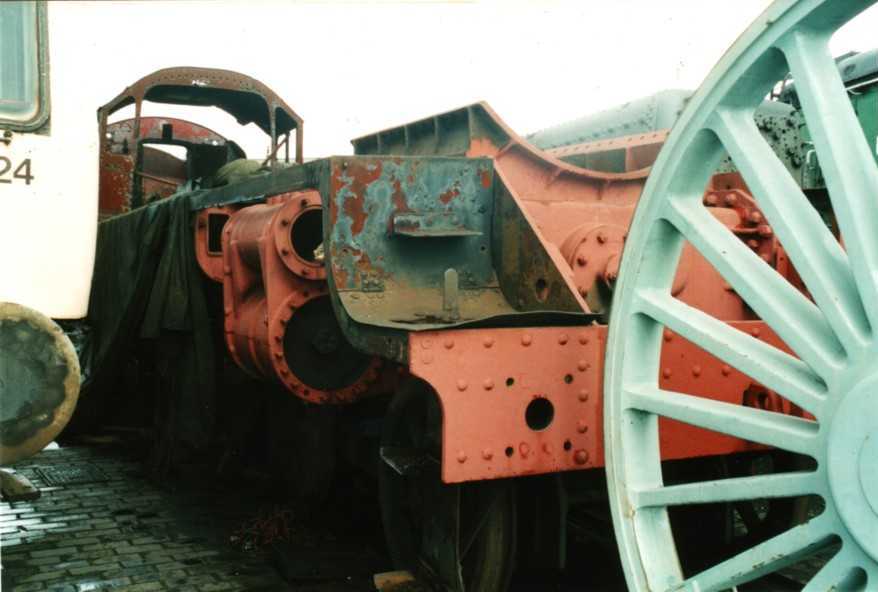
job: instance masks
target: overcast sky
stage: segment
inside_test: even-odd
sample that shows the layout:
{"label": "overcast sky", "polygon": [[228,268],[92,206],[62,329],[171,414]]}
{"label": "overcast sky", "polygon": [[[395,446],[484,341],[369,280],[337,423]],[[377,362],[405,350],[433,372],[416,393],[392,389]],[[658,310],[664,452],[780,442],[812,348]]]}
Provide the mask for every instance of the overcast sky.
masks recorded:
{"label": "overcast sky", "polygon": [[[99,106],[135,80],[156,69],[177,65],[216,67],[248,73],[271,87],[306,120],[305,153],[310,157],[351,152],[350,138],[485,99],[512,128],[523,134],[668,88],[695,88],[736,37],[769,3],[765,0],[586,0],[578,2],[412,2],[300,3],[260,2],[109,2],[64,6],[76,15],[65,24],[65,35],[74,36],[94,76],[83,89],[83,98]],[[259,131],[244,133],[217,114],[198,116],[161,104],[146,113],[187,116],[239,141],[253,158],[260,156],[264,145]],[[874,7],[835,39],[834,52],[871,48],[878,30],[878,12]]]}

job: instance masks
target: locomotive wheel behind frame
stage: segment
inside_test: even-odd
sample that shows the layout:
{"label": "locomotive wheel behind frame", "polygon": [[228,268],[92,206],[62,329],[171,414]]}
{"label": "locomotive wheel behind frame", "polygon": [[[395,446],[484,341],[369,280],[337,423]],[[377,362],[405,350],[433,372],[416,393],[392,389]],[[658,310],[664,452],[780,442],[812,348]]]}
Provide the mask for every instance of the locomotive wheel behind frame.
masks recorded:
{"label": "locomotive wheel behind frame", "polygon": [[439,441],[441,426],[441,412],[435,399],[422,383],[412,380],[402,386],[389,405],[382,432],[379,474],[379,491],[383,525],[392,559],[398,568],[427,573],[451,590],[463,592],[503,592],[508,587],[514,565],[516,538],[516,513],[513,487],[507,481],[495,481],[449,484],[442,484],[439,468]]}
{"label": "locomotive wheel behind frame", "polygon": [[[855,115],[828,45],[831,34],[874,2],[846,0],[782,0],[772,5],[732,46],[693,97],[655,163],[629,232],[610,322],[605,375],[605,440],[609,495],[621,558],[631,590],[724,590],[774,573],[817,556],[826,557],[809,576],[804,590],[875,590],[878,582],[878,326],[878,168]],[[684,573],[667,512],[670,507],[804,496],[821,497],[823,511],[733,556],[694,573]],[[665,485],[659,447],[659,416],[811,458],[812,469]],[[800,417],[659,389],[658,380],[662,333],[666,327],[781,395],[810,415]],[[843,247],[763,138],[754,123],[754,110],[786,72],[791,73],[839,225]],[[704,189],[726,151],[733,159],[812,297],[799,291],[710,214],[702,204]],[[684,240],[697,249],[796,355],[791,355],[673,298],[670,289]]]}

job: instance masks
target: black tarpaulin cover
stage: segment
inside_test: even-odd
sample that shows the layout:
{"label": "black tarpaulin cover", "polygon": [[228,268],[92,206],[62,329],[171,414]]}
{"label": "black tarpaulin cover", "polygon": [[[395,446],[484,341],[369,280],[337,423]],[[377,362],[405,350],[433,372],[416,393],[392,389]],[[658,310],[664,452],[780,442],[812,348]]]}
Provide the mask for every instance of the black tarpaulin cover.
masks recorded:
{"label": "black tarpaulin cover", "polygon": [[166,411],[162,414],[159,437],[195,448],[205,447],[211,436],[215,412],[215,351],[201,272],[195,257],[189,194],[181,194],[104,221],[99,225],[95,266],[87,321],[92,329],[90,342],[82,353],[81,362],[88,376],[83,388],[81,404],[93,396],[98,405],[125,405],[127,393],[113,390],[119,371],[137,340],[154,340],[157,355],[157,369]]}

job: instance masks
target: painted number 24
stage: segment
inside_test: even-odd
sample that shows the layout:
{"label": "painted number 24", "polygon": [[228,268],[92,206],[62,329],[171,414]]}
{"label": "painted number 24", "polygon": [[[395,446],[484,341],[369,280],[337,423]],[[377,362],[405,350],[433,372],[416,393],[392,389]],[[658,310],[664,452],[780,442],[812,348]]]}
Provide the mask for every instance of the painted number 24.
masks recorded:
{"label": "painted number 24", "polygon": [[8,174],[13,168],[13,163],[8,157],[0,156],[0,183],[10,183],[16,180],[23,180],[28,186],[34,178],[31,172],[31,159],[26,159],[20,162],[14,169],[10,178]]}

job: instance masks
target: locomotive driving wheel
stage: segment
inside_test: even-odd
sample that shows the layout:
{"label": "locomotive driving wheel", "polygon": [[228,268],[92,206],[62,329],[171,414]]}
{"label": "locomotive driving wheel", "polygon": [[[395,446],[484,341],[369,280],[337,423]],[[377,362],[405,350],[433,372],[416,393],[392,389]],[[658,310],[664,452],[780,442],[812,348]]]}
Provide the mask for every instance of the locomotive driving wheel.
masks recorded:
{"label": "locomotive driving wheel", "polygon": [[396,566],[414,573],[423,572],[449,590],[456,592],[503,592],[508,587],[514,564],[516,536],[516,515],[513,491],[508,481],[497,481],[445,484],[441,481],[439,459],[441,415],[437,400],[423,383],[411,379],[395,395],[386,413],[382,431],[379,476],[379,491],[383,525],[390,553]]}
{"label": "locomotive driving wheel", "polygon": [[[609,492],[618,545],[631,590],[723,590],[772,574],[808,558],[830,556],[810,574],[804,590],[874,590],[878,585],[878,209],[878,167],[856,119],[828,45],[830,35],[872,3],[860,0],[776,1],[739,39],[716,66],[684,112],[654,166],[629,232],[610,322],[605,377],[605,439]],[[814,496],[822,498],[822,511],[728,558],[685,574],[667,512],[670,507]],[[660,416],[810,458],[810,469],[665,485],[659,447]],[[662,332],[666,327],[776,392],[808,413],[800,417],[659,389],[658,382]],[[840,230],[840,243],[756,128],[753,111],[788,71],[792,76]],[[730,154],[809,291],[810,298],[796,289],[708,212],[702,204],[703,191],[725,153]],[[673,298],[670,289],[684,241],[700,252],[795,355],[787,353]]]}

